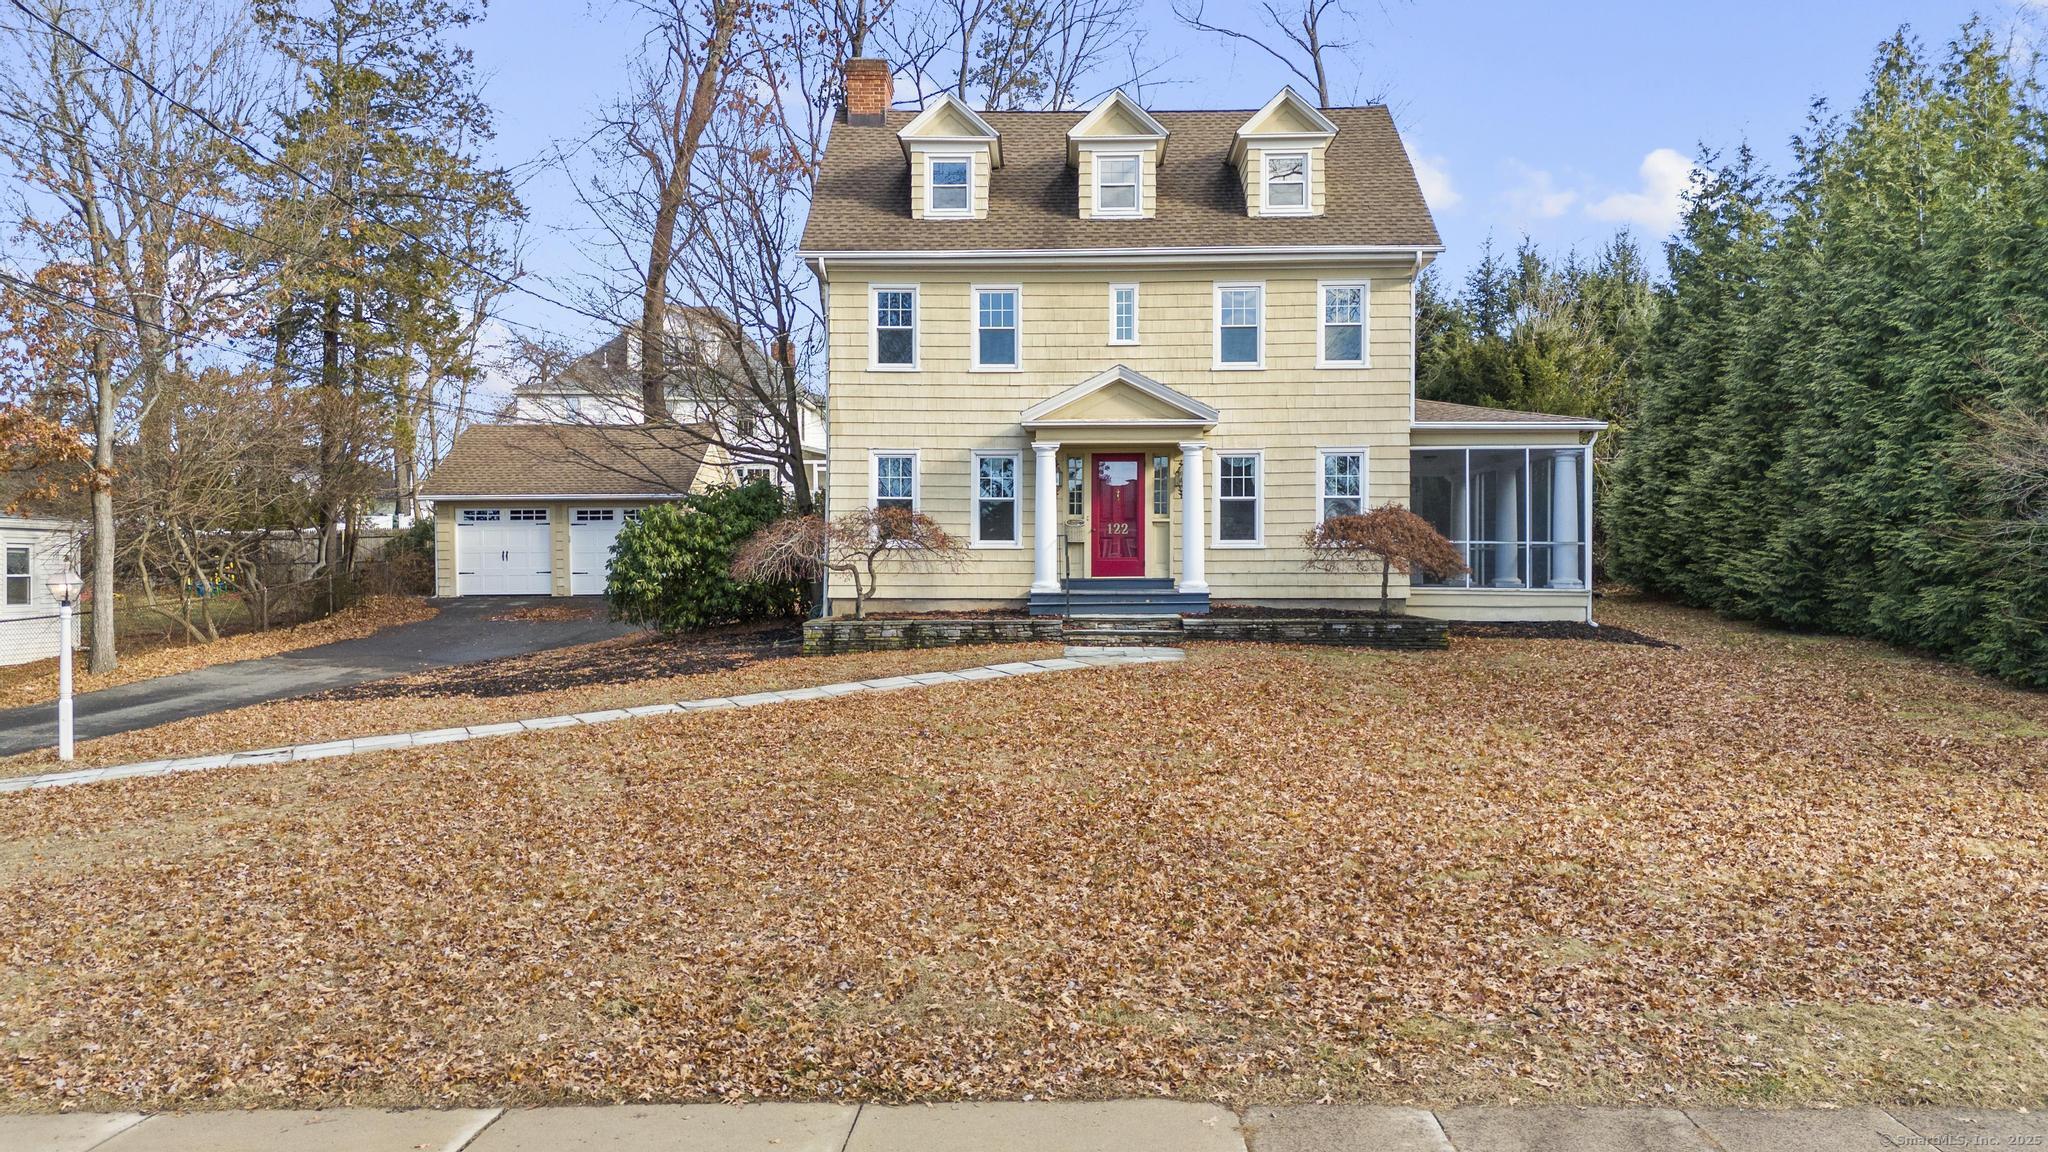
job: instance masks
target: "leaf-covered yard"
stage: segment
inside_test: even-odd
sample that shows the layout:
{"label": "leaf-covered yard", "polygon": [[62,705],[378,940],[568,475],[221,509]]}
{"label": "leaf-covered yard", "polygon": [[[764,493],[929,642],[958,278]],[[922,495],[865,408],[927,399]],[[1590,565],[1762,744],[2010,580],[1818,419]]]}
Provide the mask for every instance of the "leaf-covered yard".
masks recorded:
{"label": "leaf-covered yard", "polygon": [[2048,701],[1864,643],[1759,632],[1679,610],[1609,601],[1606,616],[1684,648],[1470,638],[1437,655],[1219,646],[1193,650],[1187,665],[1098,670],[747,712],[700,715],[364,758],[25,794],[0,800],[0,1089],[13,1107],[808,1097],[917,1098],[1173,1094],[1231,1099],[1924,1100],[2040,1105],[2048,1089]]}

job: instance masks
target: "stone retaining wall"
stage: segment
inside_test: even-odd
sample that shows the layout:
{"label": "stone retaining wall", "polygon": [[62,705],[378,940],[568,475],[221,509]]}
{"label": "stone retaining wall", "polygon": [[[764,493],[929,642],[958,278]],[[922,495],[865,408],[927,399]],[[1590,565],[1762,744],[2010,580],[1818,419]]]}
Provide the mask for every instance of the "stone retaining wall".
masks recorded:
{"label": "stone retaining wall", "polygon": [[802,649],[805,655],[826,655],[861,652],[945,647],[980,644],[1009,644],[1060,641],[1062,621],[1056,618],[862,619],[832,618],[805,622]]}
{"label": "stone retaining wall", "polygon": [[1274,643],[1310,643],[1412,650],[1448,648],[1448,629],[1445,621],[1406,616],[1382,618],[1279,618],[1191,617],[1182,621],[1186,639],[1192,641],[1240,641]]}

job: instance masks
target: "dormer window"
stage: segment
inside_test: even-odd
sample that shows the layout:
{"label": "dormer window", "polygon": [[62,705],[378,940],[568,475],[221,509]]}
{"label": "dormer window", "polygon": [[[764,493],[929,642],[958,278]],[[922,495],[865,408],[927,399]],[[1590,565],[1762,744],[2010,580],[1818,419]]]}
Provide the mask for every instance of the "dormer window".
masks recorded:
{"label": "dormer window", "polygon": [[1095,158],[1096,182],[1096,211],[1102,215],[1138,215],[1141,209],[1140,185],[1142,177],[1142,160],[1137,154],[1100,154]]}
{"label": "dormer window", "polygon": [[1268,153],[1264,156],[1265,170],[1265,183],[1263,201],[1268,211],[1273,213],[1306,212],[1309,207],[1309,155],[1305,152],[1288,153]]}
{"label": "dormer window", "polygon": [[929,156],[929,182],[930,198],[928,214],[934,217],[971,217],[973,203],[972,186],[973,158],[965,155]]}

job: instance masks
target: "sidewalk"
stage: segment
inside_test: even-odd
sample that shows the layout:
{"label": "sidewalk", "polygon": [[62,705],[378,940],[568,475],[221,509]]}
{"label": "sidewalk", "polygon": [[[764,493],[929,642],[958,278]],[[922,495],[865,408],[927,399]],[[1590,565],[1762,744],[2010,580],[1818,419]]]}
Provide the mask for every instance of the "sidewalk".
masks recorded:
{"label": "sidewalk", "polygon": [[2036,1147],[2048,1142],[2048,1113],[1921,1108],[1761,1109],[1596,1108],[1487,1106],[1437,1110],[1319,1104],[1255,1109],[1236,1115],[1215,1105],[1161,1100],[1092,1103],[1002,1103],[893,1106],[800,1104],[574,1107],[507,1110],[397,1111],[358,1110],[0,1116],[0,1148],[12,1152],[491,1152],[1176,1152],[1862,1152],[1867,1149]]}
{"label": "sidewalk", "polygon": [[534,717],[463,727],[389,734],[219,754],[168,759],[0,779],[0,794],[187,772],[333,758],[373,752],[494,738],[530,732],[681,713],[757,707],[956,683],[980,682],[1048,672],[1181,661],[1185,654],[1178,648],[1067,647],[1062,658],[979,666],[801,688],[564,715]]}

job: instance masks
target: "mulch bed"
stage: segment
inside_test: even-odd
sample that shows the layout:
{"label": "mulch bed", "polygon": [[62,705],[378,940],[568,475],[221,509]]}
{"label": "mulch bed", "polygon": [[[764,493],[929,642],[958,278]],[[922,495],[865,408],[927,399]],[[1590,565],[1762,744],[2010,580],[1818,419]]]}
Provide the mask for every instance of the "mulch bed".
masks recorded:
{"label": "mulch bed", "polygon": [[427,696],[504,697],[538,692],[629,683],[642,680],[723,671],[764,660],[800,655],[801,627],[790,621],[736,626],[676,636],[654,634],[622,638],[614,642],[457,666],[438,672],[338,689],[303,698],[310,701],[352,702]]}
{"label": "mulch bed", "polygon": [[[1580,622],[1471,622],[1455,621],[1448,624],[1451,638],[1478,639],[1578,640],[1636,645],[1657,648],[1679,648],[1675,644],[1626,628],[1612,625],[1590,626]],[[1214,604],[1207,615],[1219,618],[1256,619],[1321,618],[1338,619],[1371,619],[1380,614],[1371,610],[1272,607],[1240,604]]]}

